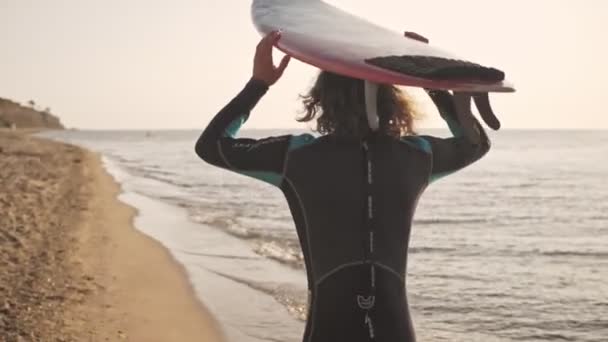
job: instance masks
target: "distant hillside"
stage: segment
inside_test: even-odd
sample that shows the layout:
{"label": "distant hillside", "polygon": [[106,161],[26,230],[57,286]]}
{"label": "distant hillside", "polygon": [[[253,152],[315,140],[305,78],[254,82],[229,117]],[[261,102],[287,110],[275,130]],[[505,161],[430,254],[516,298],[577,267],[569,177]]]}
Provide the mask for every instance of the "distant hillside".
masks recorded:
{"label": "distant hillside", "polygon": [[[0,128],[5,127],[11,128],[13,125],[17,128],[40,128],[63,129],[64,128],[59,119],[50,113],[50,110],[40,111],[30,107],[25,107],[18,103],[5,99],[0,98]],[[33,108],[34,103],[30,102]]]}

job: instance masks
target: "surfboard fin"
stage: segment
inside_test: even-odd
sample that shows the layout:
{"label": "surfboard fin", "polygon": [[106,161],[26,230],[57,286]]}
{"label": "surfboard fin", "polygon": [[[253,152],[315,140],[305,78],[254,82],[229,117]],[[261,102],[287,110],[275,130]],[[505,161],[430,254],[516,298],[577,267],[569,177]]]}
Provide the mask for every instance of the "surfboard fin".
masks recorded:
{"label": "surfboard fin", "polygon": [[501,124],[494,112],[491,106],[488,93],[476,93],[473,97],[474,101],[479,112],[482,118],[487,125],[491,128],[495,130],[500,130]]}

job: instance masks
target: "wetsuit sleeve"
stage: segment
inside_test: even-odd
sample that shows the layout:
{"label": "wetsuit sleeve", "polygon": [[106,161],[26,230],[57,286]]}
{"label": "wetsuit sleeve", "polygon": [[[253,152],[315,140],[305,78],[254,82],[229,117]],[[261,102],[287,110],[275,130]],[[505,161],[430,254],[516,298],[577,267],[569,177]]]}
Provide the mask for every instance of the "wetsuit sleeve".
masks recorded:
{"label": "wetsuit sleeve", "polygon": [[248,118],[251,111],[269,88],[264,82],[252,78],[246,85],[242,91],[231,101],[213,118],[196,143],[195,150],[198,156],[210,164],[256,178],[277,186],[281,184],[285,160],[290,142],[290,135],[272,137],[261,139],[235,138],[236,134],[242,125]]}
{"label": "wetsuit sleeve", "polygon": [[475,162],[485,155],[490,150],[490,141],[481,124],[474,118],[475,130],[480,136],[479,143],[473,143],[464,135],[461,123],[459,122],[451,95],[448,91],[429,90],[427,92],[437,107],[441,116],[448,125],[453,137],[449,138],[440,138],[429,136],[421,136],[422,139],[426,141],[433,158],[433,164],[431,178],[431,182],[457,171]]}

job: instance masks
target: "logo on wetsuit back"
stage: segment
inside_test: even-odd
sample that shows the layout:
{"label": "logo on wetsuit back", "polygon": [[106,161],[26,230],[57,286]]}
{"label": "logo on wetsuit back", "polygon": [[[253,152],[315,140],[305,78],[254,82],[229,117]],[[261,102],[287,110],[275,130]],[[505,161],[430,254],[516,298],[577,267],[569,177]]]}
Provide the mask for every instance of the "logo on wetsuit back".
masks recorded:
{"label": "logo on wetsuit back", "polygon": [[370,296],[366,297],[359,295],[357,295],[357,303],[360,308],[365,310],[369,310],[374,307],[375,301],[375,296]]}

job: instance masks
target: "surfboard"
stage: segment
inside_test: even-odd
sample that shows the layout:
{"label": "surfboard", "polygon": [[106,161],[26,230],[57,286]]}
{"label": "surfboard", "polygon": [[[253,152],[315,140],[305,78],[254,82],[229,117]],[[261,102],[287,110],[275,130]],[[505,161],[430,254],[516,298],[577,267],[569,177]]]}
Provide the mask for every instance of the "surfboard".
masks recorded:
{"label": "surfboard", "polygon": [[514,92],[515,88],[505,77],[505,73],[498,69],[481,65],[434,46],[411,38],[351,14],[320,0],[253,0],[251,11],[254,25],[260,34],[265,35],[274,30],[282,30],[282,36],[277,45],[278,49],[301,61],[324,70],[377,83],[471,92]]}

